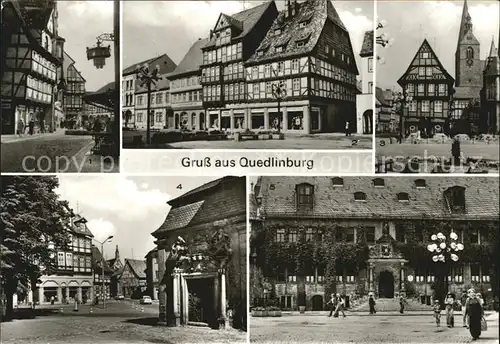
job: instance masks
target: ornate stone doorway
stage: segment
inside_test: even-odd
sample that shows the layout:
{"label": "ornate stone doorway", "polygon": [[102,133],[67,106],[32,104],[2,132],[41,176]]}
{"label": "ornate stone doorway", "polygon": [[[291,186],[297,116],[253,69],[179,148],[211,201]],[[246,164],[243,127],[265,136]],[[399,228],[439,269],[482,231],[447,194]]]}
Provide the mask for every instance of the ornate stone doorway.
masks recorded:
{"label": "ornate stone doorway", "polygon": [[217,319],[216,314],[218,305],[216,304],[214,286],[214,278],[201,278],[197,279],[193,278],[194,279],[187,279],[188,299],[188,322],[205,323],[210,326],[214,326]]}
{"label": "ornate stone doorway", "polygon": [[394,298],[394,277],[392,273],[392,272],[385,270],[387,271],[382,271],[379,276],[378,290],[380,299],[381,298]]}
{"label": "ornate stone doorway", "polygon": [[314,295],[311,300],[312,302],[312,310],[315,311],[322,311],[323,309],[323,297],[320,295]]}

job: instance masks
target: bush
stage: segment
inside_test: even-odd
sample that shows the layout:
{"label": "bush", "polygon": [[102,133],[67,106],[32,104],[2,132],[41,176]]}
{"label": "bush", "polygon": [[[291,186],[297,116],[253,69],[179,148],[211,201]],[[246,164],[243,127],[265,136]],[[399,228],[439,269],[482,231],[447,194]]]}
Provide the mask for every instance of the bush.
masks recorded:
{"label": "bush", "polygon": [[152,144],[160,144],[171,143],[175,142],[182,141],[183,137],[182,133],[178,131],[166,131],[168,132],[164,132],[156,133],[152,136],[151,141]]}

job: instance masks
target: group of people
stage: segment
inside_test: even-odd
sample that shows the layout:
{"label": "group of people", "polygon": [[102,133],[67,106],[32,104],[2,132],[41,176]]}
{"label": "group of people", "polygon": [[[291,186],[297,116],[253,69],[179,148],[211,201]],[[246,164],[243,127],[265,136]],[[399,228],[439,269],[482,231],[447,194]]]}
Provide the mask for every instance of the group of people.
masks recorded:
{"label": "group of people", "polygon": [[336,294],[331,294],[331,298],[330,299],[327,303],[327,305],[331,304],[331,308],[328,317],[332,317],[332,314],[334,317],[338,317],[340,312],[341,312],[344,318],[346,317],[344,310],[345,306],[345,299],[338,293]]}
{"label": "group of people", "polygon": [[22,117],[19,118],[18,123],[17,133],[19,137],[20,137],[26,134],[27,130],[29,135],[33,135],[35,130],[35,121],[34,116],[31,112],[27,126]]}

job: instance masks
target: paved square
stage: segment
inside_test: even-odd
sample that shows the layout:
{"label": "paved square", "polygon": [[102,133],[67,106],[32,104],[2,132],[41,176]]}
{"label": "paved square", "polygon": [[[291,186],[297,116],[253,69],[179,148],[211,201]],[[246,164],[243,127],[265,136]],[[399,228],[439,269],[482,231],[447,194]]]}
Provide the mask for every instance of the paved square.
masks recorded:
{"label": "paved square", "polygon": [[[282,317],[250,318],[250,341],[258,343],[390,343],[468,343],[472,341],[469,331],[464,327],[447,328],[443,316],[441,320],[442,327],[437,329],[432,315],[412,315],[408,313],[401,315],[394,312],[372,316],[366,313],[347,313],[347,318],[329,318],[325,312],[308,315],[283,315]],[[489,329],[481,335],[479,342],[489,344],[498,343],[498,312],[493,319],[488,320]],[[458,326],[462,325],[460,316],[456,316],[455,320]]]}

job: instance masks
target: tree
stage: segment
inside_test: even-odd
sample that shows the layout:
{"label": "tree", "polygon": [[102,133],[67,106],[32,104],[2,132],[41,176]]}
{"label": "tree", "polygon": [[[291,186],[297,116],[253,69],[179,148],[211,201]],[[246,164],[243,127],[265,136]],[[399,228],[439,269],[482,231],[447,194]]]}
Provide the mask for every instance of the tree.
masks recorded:
{"label": "tree", "polygon": [[58,178],[51,176],[2,176],[0,206],[1,242],[0,269],[2,294],[7,298],[5,320],[11,319],[13,314],[13,295],[17,292],[19,287],[26,289],[36,286],[38,279],[42,274],[50,274],[56,267],[57,261],[52,248],[57,247],[65,248],[69,242],[68,227],[71,214],[66,201],[59,200],[59,196],[54,191],[58,186]]}

